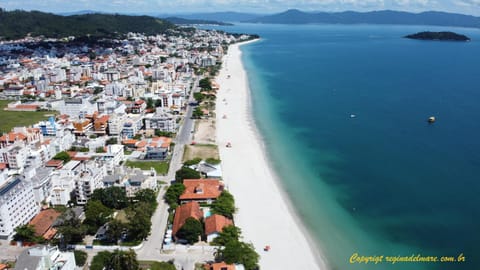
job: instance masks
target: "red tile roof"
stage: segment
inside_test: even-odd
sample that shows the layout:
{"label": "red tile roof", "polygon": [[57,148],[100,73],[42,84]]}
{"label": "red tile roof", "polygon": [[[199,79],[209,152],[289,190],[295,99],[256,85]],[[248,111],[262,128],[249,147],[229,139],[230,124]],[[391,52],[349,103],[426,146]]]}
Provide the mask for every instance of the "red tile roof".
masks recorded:
{"label": "red tile roof", "polygon": [[223,184],[219,180],[211,179],[186,179],[182,182],[185,186],[185,190],[181,196],[180,195],[180,200],[197,200],[216,199],[220,195],[223,190]]}
{"label": "red tile roof", "polygon": [[47,167],[53,167],[58,168],[63,165],[63,160],[52,160],[54,159],[50,160],[44,165]]}
{"label": "red tile roof", "polygon": [[222,231],[224,227],[231,225],[233,225],[233,221],[230,219],[221,215],[213,214],[205,219],[205,234],[208,235],[215,233],[218,233]]}
{"label": "red tile roof", "polygon": [[22,133],[9,132],[9,133],[4,135],[0,137],[0,141],[8,142],[12,142],[16,140],[16,139],[21,140],[25,140],[27,137]]}
{"label": "red tile roof", "polygon": [[204,266],[205,270],[235,270],[235,266],[231,264],[226,264],[225,262],[221,262],[219,263],[215,263],[205,264]]}
{"label": "red tile roof", "polygon": [[184,225],[186,220],[190,217],[192,217],[198,220],[200,220],[203,216],[203,212],[200,208],[198,202],[191,202],[184,204],[177,207],[175,211],[175,215],[173,224],[172,233],[174,235],[177,233],[180,228]]}
{"label": "red tile roof", "polygon": [[6,163],[0,163],[0,170],[2,170],[6,169],[7,165]]}
{"label": "red tile roof", "polygon": [[53,237],[53,235],[48,235],[46,234],[52,226],[55,221],[61,214],[61,213],[53,209],[48,209],[42,211],[38,214],[31,220],[29,224],[34,226],[35,230],[35,235],[38,236],[42,236]]}

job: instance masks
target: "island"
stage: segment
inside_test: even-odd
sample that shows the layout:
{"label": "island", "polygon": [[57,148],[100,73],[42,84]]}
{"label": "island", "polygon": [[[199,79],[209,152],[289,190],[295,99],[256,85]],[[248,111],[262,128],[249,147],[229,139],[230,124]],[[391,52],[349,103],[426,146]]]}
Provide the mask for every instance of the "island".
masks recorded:
{"label": "island", "polygon": [[427,32],[420,32],[418,33],[405,36],[405,38],[423,40],[431,40],[450,41],[470,41],[470,38],[464,35],[459,34],[452,32],[431,32],[425,31]]}

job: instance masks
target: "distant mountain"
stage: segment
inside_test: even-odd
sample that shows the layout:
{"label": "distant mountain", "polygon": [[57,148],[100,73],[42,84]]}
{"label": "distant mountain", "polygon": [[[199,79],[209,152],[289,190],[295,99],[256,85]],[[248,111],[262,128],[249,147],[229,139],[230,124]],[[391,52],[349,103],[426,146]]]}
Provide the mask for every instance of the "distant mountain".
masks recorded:
{"label": "distant mountain", "polygon": [[173,24],[164,20],[152,17],[146,16],[109,15],[105,14],[91,14],[67,16],[63,16],[36,11],[0,11],[0,37],[6,39],[15,39],[24,37],[29,34],[32,36],[38,36],[42,35],[46,37],[84,36],[88,35],[96,37],[110,37],[131,32],[136,32],[148,34],[153,34],[164,33],[168,30],[178,28]]}
{"label": "distant mountain", "polygon": [[247,22],[259,23],[288,24],[303,24],[320,23],[343,24],[391,24],[414,25],[424,25],[449,26],[480,28],[480,17],[476,17],[468,15],[432,11],[419,13],[413,13],[387,10],[367,12],[356,12],[350,11],[329,13],[327,12],[305,12],[293,9],[281,13],[245,20]]}
{"label": "distant mountain", "polygon": [[89,14],[102,13],[102,12],[95,11],[93,10],[82,10],[78,11],[68,12],[64,12],[56,13],[56,14],[64,16],[81,15]]}
{"label": "distant mountain", "polygon": [[162,19],[178,25],[196,25],[200,24],[205,25],[216,25],[229,26],[234,24],[217,21],[210,20],[192,19],[188,19],[177,17],[167,17]]}
{"label": "distant mountain", "polygon": [[265,14],[240,13],[238,12],[216,12],[214,13],[203,13],[181,14],[177,14],[176,16],[187,19],[192,19],[209,20],[227,22],[240,22],[245,21],[252,20],[256,18],[264,16]]}

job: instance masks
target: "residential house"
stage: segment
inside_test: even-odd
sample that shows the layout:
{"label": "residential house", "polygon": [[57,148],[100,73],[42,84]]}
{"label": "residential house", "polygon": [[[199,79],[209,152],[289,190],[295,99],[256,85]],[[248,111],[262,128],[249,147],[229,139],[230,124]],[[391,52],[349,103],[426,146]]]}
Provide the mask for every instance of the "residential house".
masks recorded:
{"label": "residential house", "polygon": [[29,224],[33,226],[35,231],[35,236],[39,237],[43,237],[45,240],[49,240],[53,238],[58,231],[52,227],[56,220],[61,214],[55,210],[50,208],[51,209],[46,209],[39,212],[29,223]]}
{"label": "residential house", "polygon": [[14,270],[53,270],[51,269],[60,270],[75,270],[76,266],[75,257],[73,252],[61,252],[57,247],[53,247],[40,245],[25,250],[20,254],[15,265]]}
{"label": "residential house", "polygon": [[216,179],[184,179],[183,183],[185,187],[185,190],[181,196],[180,194],[180,199],[181,203],[193,201],[200,202],[205,202],[210,203],[216,200],[224,189],[224,184]]}
{"label": "residential house", "polygon": [[221,215],[216,214],[212,214],[214,215],[211,215],[205,219],[205,234],[207,237],[207,242],[210,242],[218,236],[220,232],[222,232],[223,228],[230,225],[233,225],[233,221],[230,219]]}
{"label": "residential house", "polygon": [[175,213],[173,225],[172,232],[173,237],[178,241],[181,240],[176,237],[176,234],[185,223],[186,220],[191,217],[200,220],[203,218],[203,212],[200,208],[198,202],[192,201],[179,206],[175,209]]}

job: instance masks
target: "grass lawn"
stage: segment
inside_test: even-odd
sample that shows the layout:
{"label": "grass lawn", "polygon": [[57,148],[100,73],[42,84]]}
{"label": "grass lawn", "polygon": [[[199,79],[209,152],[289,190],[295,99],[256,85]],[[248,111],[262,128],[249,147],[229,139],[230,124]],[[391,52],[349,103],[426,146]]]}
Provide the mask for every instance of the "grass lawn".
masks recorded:
{"label": "grass lawn", "polygon": [[208,144],[197,144],[195,145],[186,145],[185,148],[183,157],[183,161],[191,160],[195,158],[200,158],[204,160],[208,159],[209,158],[219,159],[218,145]]}
{"label": "grass lawn", "polygon": [[49,116],[58,113],[55,111],[51,111],[29,112],[7,111],[3,110],[7,105],[9,103],[14,101],[8,100],[0,100],[0,132],[9,132],[13,127],[24,126],[29,126],[38,122],[42,120],[46,120]]}
{"label": "grass lawn", "polygon": [[176,269],[174,265],[172,263],[166,262],[145,261],[139,261],[140,270],[141,269],[160,270],[174,270]]}
{"label": "grass lawn", "polygon": [[118,210],[116,215],[115,218],[115,219],[124,223],[128,223],[128,218],[127,220],[126,214],[124,210]]}
{"label": "grass lawn", "polygon": [[127,160],[125,164],[126,166],[131,167],[139,168],[143,170],[149,170],[153,167],[156,170],[157,174],[163,175],[168,173],[169,166],[169,162],[159,161],[135,161]]}

